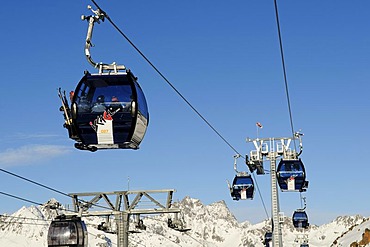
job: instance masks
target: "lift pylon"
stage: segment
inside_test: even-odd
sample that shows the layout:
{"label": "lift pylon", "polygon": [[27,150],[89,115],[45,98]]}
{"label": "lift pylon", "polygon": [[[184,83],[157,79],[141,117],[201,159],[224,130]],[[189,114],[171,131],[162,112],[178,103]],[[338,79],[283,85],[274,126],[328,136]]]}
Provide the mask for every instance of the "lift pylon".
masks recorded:
{"label": "lift pylon", "polygon": [[301,150],[299,153],[294,149],[290,148],[291,141],[298,139],[300,142],[300,148],[302,151],[301,134],[297,132],[293,137],[267,138],[261,138],[253,139],[247,138],[245,142],[251,142],[255,145],[255,150],[252,150],[249,157],[247,156],[246,162],[251,171],[257,170],[257,174],[260,175],[264,174],[263,162],[265,158],[270,161],[271,194],[271,206],[273,230],[272,233],[272,239],[273,247],[283,247],[281,224],[283,223],[280,216],[280,209],[278,193],[277,180],[277,173],[276,161],[278,157],[291,160],[292,159],[296,159],[301,154]]}
{"label": "lift pylon", "polygon": [[[152,214],[173,213],[180,213],[180,209],[172,206],[172,198],[175,191],[174,189],[164,189],[162,190],[143,190],[125,191],[103,192],[70,193],[72,200],[74,211],[79,212],[82,217],[93,216],[114,216],[117,223],[117,247],[128,247],[129,219],[132,215]],[[164,194],[167,193],[166,203],[162,203],[156,198],[155,194]],[[139,204],[144,197],[147,202],[148,198],[152,205],[145,207],[138,207]],[[100,210],[92,211],[93,207]],[[114,197],[115,202],[112,201]]]}

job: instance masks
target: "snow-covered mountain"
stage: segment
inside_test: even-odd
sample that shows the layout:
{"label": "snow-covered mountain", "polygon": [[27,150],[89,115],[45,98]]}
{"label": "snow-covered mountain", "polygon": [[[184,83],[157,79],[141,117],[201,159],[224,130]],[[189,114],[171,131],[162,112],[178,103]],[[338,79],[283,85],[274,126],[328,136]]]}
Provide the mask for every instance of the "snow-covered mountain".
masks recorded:
{"label": "snow-covered mountain", "polygon": [[[130,233],[129,238],[130,246],[143,246],[150,247],[159,246],[170,247],[175,246],[192,247],[196,246],[219,247],[260,247],[264,246],[262,241],[270,223],[266,221],[256,224],[252,224],[248,222],[239,223],[229,210],[223,201],[213,203],[209,205],[202,204],[200,200],[186,197],[178,204],[182,211],[183,219],[191,230],[186,232],[179,232],[167,227],[167,215],[159,215],[144,218],[145,231],[140,229],[140,233]],[[299,246],[299,243],[308,238],[310,247],[331,247],[348,246],[353,247],[370,246],[370,219],[357,215],[355,216],[342,216],[327,224],[320,226],[312,226],[305,232],[299,232],[292,226],[291,218],[286,217],[283,226],[283,244],[287,247]],[[57,214],[56,207],[60,205],[56,200],[52,199],[41,206],[23,207],[12,215],[4,215],[0,217],[0,247],[46,247],[48,227],[51,221]],[[98,230],[98,225],[103,221],[100,217],[83,218],[88,227],[89,237],[89,247],[106,247],[117,246],[116,235]],[[129,229],[134,229],[133,224]]]}

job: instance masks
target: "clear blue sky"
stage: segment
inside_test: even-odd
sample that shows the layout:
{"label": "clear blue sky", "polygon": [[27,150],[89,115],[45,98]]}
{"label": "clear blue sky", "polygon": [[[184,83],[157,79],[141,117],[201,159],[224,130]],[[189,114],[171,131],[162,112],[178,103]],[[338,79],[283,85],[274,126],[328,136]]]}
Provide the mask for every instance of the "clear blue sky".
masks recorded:
{"label": "clear blue sky", "polygon": [[[146,95],[150,113],[150,124],[140,150],[100,151],[93,153],[76,150],[63,127],[63,115],[58,111],[60,104],[56,89],[61,86],[68,91],[73,90],[86,69],[95,72],[84,57],[84,43],[88,23],[80,21],[80,15],[89,13],[86,6],[92,2],[71,0],[47,2],[46,1],[5,1],[0,11],[1,30],[0,53],[1,88],[0,106],[2,135],[0,145],[0,167],[67,193],[78,192],[126,190],[129,176],[131,189],[176,189],[175,200],[188,195],[208,204],[223,199],[240,221],[258,222],[266,218],[259,195],[252,201],[233,202],[229,194],[225,180],[234,178],[232,151],[172,90],[107,21],[97,26],[94,32],[92,54],[95,61],[123,63],[135,73]],[[184,2],[162,1],[111,1],[98,2],[120,28],[214,127],[242,154],[249,153],[253,146],[245,142],[246,137],[256,138],[256,121],[264,125],[259,137],[291,136],[291,132],[280,57],[273,1],[188,1]],[[307,170],[310,186],[307,193],[308,213],[312,224],[327,223],[337,216],[359,214],[370,216],[368,187],[370,170],[367,157],[368,152],[370,107],[369,87],[370,71],[370,1],[301,1],[286,0],[278,2],[294,125],[304,133],[302,158]],[[42,203],[53,197],[65,204],[70,203],[70,199],[0,172],[1,191]],[[295,193],[280,194],[281,210],[290,216],[295,209],[300,207],[299,194]],[[27,203],[0,195],[0,213],[12,213]],[[269,177],[258,177],[257,181],[270,213]],[[239,170],[246,169],[239,160]]]}

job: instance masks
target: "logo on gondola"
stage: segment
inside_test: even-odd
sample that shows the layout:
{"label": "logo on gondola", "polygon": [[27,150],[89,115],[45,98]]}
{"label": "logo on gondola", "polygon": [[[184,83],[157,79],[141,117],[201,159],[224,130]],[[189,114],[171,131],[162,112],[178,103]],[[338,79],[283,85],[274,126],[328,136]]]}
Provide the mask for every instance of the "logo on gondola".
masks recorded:
{"label": "logo on gondola", "polygon": [[94,130],[97,134],[98,143],[101,144],[112,144],[114,143],[113,136],[113,118],[112,118],[115,113],[119,111],[119,109],[115,110],[117,111],[111,112],[110,110],[104,111],[102,115],[98,115],[96,119],[92,122],[92,120],[89,124]]}
{"label": "logo on gondola", "polygon": [[114,115],[109,112],[109,109],[107,113],[107,111],[104,111],[102,115],[97,116],[97,117],[92,123],[92,121],[89,123],[92,128],[93,128],[95,132],[99,133],[100,132],[98,127],[100,126],[109,125],[108,121],[112,122],[113,120],[112,116]]}
{"label": "logo on gondola", "polygon": [[295,190],[295,176],[291,176],[287,179],[287,183],[288,191],[292,191]]}

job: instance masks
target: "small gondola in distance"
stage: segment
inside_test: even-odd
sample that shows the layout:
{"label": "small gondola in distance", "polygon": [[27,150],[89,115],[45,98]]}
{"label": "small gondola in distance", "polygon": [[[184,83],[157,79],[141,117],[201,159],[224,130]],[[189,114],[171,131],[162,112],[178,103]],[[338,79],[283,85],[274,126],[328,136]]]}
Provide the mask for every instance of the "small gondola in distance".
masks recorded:
{"label": "small gondola in distance", "polygon": [[48,247],[88,247],[88,234],[86,226],[84,222],[80,217],[72,216],[67,216],[63,215],[58,217],[52,221],[49,227],[47,241]]}
{"label": "small gondola in distance", "polygon": [[71,124],[67,126],[69,137],[76,141],[75,147],[82,150],[86,150],[95,151],[99,149],[138,149],[140,144],[144,137],[149,121],[149,115],[146,100],[143,92],[135,77],[130,70],[124,72],[93,74],[86,72],[80,81],[71,96],[71,105],[70,110]]}
{"label": "small gondola in distance", "polygon": [[279,186],[282,191],[298,191],[300,192],[305,191],[308,185],[308,181],[306,181],[306,173],[304,165],[301,159],[292,159],[294,160],[281,159],[278,165],[276,173]]}
{"label": "small gondola in distance", "polygon": [[240,200],[253,199],[254,195],[254,182],[250,174],[237,174],[234,178],[233,182],[230,189],[231,196],[233,200]]}
{"label": "small gondola in distance", "polygon": [[265,247],[269,247],[271,242],[272,242],[273,236],[272,232],[266,232],[264,236],[264,240],[263,242]]}
{"label": "small gondola in distance", "polygon": [[308,217],[307,213],[303,210],[296,210],[293,214],[293,215],[292,219],[294,227],[298,229],[307,229],[309,226]]}

